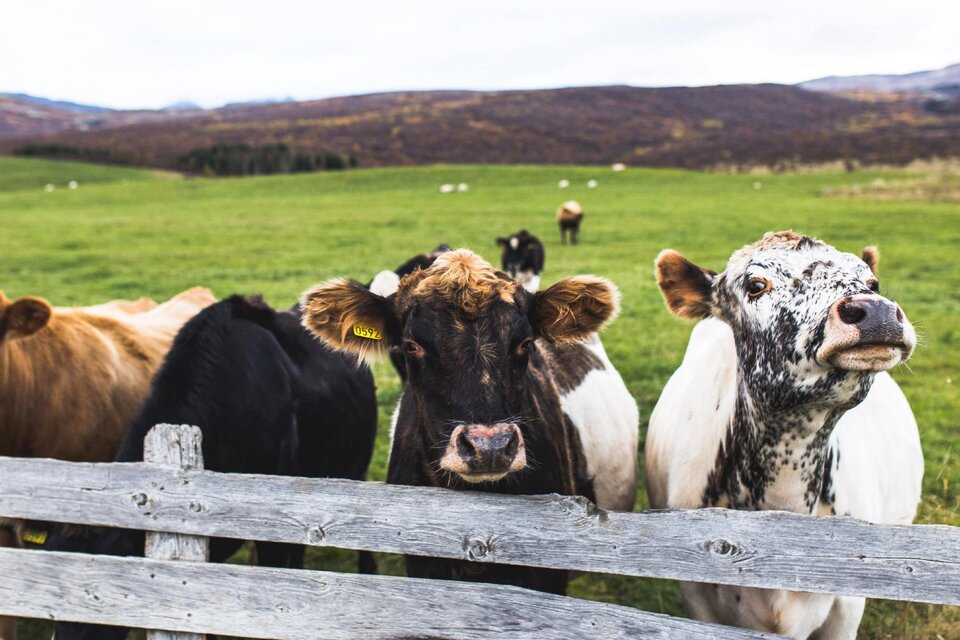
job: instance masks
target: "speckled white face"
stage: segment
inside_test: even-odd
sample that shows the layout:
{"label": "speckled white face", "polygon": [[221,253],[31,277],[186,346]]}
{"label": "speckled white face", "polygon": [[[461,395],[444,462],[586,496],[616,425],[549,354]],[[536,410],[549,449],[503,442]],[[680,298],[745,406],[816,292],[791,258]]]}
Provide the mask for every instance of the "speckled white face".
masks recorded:
{"label": "speckled white face", "polygon": [[[915,343],[913,328],[896,304],[879,295],[879,282],[869,266],[860,258],[817,241],[801,241],[796,246],[746,247],[732,256],[724,273],[716,278],[714,292],[714,311],[733,327],[742,364],[748,364],[753,373],[771,380],[789,377],[799,384],[809,383],[829,372],[837,370],[876,371],[887,369],[910,357]],[[862,311],[862,323],[854,322]]]}

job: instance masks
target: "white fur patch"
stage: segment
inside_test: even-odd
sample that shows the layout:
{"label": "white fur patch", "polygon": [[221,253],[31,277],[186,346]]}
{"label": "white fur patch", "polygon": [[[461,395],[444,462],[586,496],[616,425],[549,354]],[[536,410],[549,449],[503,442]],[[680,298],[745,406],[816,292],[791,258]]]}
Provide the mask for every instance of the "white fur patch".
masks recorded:
{"label": "white fur patch", "polygon": [[512,249],[517,249],[519,245],[519,240],[515,237],[511,237],[509,242]]}
{"label": "white fur patch", "polygon": [[520,282],[524,289],[531,293],[535,293],[539,290],[540,282],[540,275],[535,273],[532,271],[524,271],[519,273],[516,279]]}
{"label": "white fur patch", "polygon": [[570,418],[578,432],[586,460],[588,473],[592,476],[597,503],[601,508],[617,510],[632,510],[635,503],[639,412],[636,404],[619,374],[610,362],[598,337],[594,335],[585,345],[604,362],[604,369],[590,371],[579,386],[561,398],[561,407]]}
{"label": "white fur patch", "polygon": [[374,278],[370,286],[370,291],[375,294],[383,297],[387,297],[393,294],[398,290],[400,279],[398,275],[392,271],[385,270],[378,273]]}

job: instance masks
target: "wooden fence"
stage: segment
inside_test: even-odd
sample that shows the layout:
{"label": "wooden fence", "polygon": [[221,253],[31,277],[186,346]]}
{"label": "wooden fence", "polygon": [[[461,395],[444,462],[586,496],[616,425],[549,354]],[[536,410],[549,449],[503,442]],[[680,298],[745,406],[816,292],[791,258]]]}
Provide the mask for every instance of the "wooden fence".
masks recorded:
{"label": "wooden fence", "polygon": [[0,457],[0,517],[147,530],[147,558],[126,558],[0,548],[0,614],[169,630],[152,632],[151,638],[197,638],[204,633],[260,638],[668,638],[769,638],[774,636],[506,586],[226,565],[206,564],[206,537],[223,537],[388,552],[585,571],[960,605],[960,527],[874,525],[844,517],[818,518],[779,512],[744,512],[715,509],[622,513],[601,511],[582,498],[555,495],[524,497],[385,485],[371,482],[214,473],[203,469],[197,428],[161,424],[148,435],[145,463],[92,464]]}

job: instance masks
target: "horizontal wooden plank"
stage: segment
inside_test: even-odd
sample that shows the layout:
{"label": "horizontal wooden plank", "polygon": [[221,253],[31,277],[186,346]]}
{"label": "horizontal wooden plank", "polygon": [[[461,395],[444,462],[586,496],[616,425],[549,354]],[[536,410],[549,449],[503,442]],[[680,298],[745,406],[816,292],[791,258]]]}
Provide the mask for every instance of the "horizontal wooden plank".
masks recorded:
{"label": "horizontal wooden plank", "polygon": [[522,640],[604,638],[695,638],[744,639],[773,638],[777,636],[653,614],[626,607],[575,599],[505,586],[185,562],[176,562],[5,549],[0,551],[0,613],[20,616],[248,637],[300,640],[304,638],[330,639],[438,637],[451,639],[502,638]]}
{"label": "horizontal wooden plank", "polygon": [[166,531],[186,534],[286,542],[577,570],[960,605],[960,528],[928,525],[912,526],[873,525],[848,518],[816,518],[780,512],[740,512],[720,509],[634,513],[604,512],[581,498],[554,495],[526,497],[394,486],[368,482],[222,474],[199,471],[179,472],[143,464],[84,464],[0,457],[0,516]]}

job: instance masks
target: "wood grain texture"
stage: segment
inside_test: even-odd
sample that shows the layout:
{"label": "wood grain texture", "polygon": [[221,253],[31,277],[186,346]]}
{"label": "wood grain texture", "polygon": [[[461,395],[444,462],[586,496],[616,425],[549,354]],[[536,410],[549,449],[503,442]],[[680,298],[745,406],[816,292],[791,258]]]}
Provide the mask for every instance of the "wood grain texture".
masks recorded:
{"label": "wood grain texture", "polygon": [[684,638],[753,639],[777,636],[649,613],[626,607],[574,599],[507,586],[200,563],[186,563],[25,550],[0,550],[0,612],[29,617],[130,626],[143,626],[255,638],[296,639],[421,638],[474,639],[479,638],[579,640],[585,638]]}
{"label": "wood grain texture", "polygon": [[[148,433],[144,441],[144,462],[177,470],[203,469],[202,442],[202,433],[198,427],[186,425],[159,424],[153,427]],[[147,532],[145,538],[145,556],[150,559],[198,562],[207,562],[209,558],[209,545],[206,537],[175,533]],[[161,630],[147,630],[147,640],[204,640],[205,635],[200,634]]]}
{"label": "wood grain texture", "polygon": [[958,605],[960,601],[960,528],[930,525],[901,526],[868,524],[847,517],[817,518],[781,512],[742,512],[718,509],[632,513],[604,512],[581,498],[555,495],[524,497],[397,486],[344,480],[222,474],[205,471],[175,471],[145,464],[96,464],[0,458],[0,516],[112,526],[180,533],[339,547],[524,565]]}

